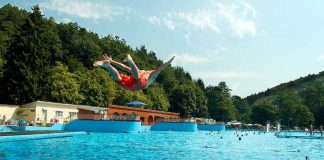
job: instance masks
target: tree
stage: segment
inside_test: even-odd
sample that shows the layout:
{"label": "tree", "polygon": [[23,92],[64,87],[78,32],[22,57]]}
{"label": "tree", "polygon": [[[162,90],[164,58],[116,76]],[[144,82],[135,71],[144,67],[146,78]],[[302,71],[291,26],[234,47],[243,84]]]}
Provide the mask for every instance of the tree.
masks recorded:
{"label": "tree", "polygon": [[195,84],[194,89],[195,89],[194,92],[196,96],[196,110],[194,111],[195,115],[193,115],[197,117],[201,117],[205,118],[209,116],[207,104],[207,98],[204,92],[201,88],[201,86],[196,86]]}
{"label": "tree", "polygon": [[238,112],[238,120],[246,123],[250,123],[251,121],[250,117],[251,115],[251,110],[250,106],[245,99],[240,98],[242,97],[236,96],[232,96],[231,99],[234,105]]}
{"label": "tree", "polygon": [[114,100],[113,101],[114,104],[120,105],[124,105],[129,102],[134,101],[139,101],[143,102],[147,104],[148,105],[144,107],[150,110],[153,105],[153,102],[142,92],[144,91],[130,91],[125,89],[118,86],[117,87],[116,96]]}
{"label": "tree", "polygon": [[[286,124],[290,123],[290,125],[299,126],[307,126],[309,122],[313,122],[314,120],[313,116],[309,111],[307,107],[304,104],[301,98],[293,91],[292,91],[286,90],[288,91],[283,92],[282,91],[275,102],[276,105],[279,106],[279,118],[283,122],[281,123]],[[303,113],[299,112],[303,111]]]}
{"label": "tree", "polygon": [[273,122],[277,119],[278,115],[278,107],[273,104],[269,101],[265,100],[259,100],[261,101],[257,101],[255,105],[253,105],[252,110],[251,119],[253,123],[265,124],[268,120],[272,122]]}
{"label": "tree", "polygon": [[314,122],[314,118],[313,113],[310,112],[308,108],[304,105],[297,105],[296,108],[296,112],[294,116],[293,117],[294,121],[295,119],[295,125],[299,126],[306,127],[309,125],[309,122],[313,123]]}
{"label": "tree", "polygon": [[102,50],[100,47],[100,40],[97,34],[90,32],[86,32],[88,31],[84,28],[79,27],[76,23],[70,23],[66,24],[62,24],[58,25],[58,30],[60,39],[66,43],[62,43],[63,47],[63,59],[61,59],[67,63],[66,60],[70,58],[73,58],[83,63],[84,66],[88,68],[92,67],[93,61],[97,59],[101,56]]}
{"label": "tree", "polygon": [[200,79],[195,80],[195,84],[203,91],[205,90],[205,86],[203,80],[199,78]]}
{"label": "tree", "polygon": [[304,102],[309,108],[310,111],[314,114],[315,124],[318,126],[324,124],[324,85],[322,82],[318,82],[311,86],[305,87],[305,89],[301,91],[301,93],[300,94]]}
{"label": "tree", "polygon": [[48,100],[56,102],[67,103],[80,104],[84,99],[84,98],[79,92],[80,88],[80,84],[78,82],[79,78],[74,74],[69,72],[67,67],[62,64],[63,63],[57,62],[55,66],[52,68],[50,70],[48,85],[50,85],[47,87],[51,90],[49,94],[50,99]]}
{"label": "tree", "polygon": [[196,96],[194,93],[194,92],[190,86],[186,85],[180,85],[173,91],[170,97],[170,102],[171,108],[170,106],[170,111],[180,113],[181,116],[187,117],[196,110]]}
{"label": "tree", "polygon": [[151,109],[163,111],[168,111],[170,107],[170,104],[167,96],[164,90],[161,86],[162,85],[154,84],[153,84],[146,90],[143,91],[146,92],[147,97],[151,100],[153,104],[152,105]]}
{"label": "tree", "polygon": [[[3,77],[3,67],[5,63],[5,60],[3,58],[2,54],[0,54],[0,80],[2,80]],[[2,82],[2,81],[1,81]]]}
{"label": "tree", "polygon": [[116,93],[115,94],[116,87],[115,83],[108,77],[106,72],[105,71],[98,68],[93,70],[88,70],[84,72],[78,71],[76,73],[78,76],[78,82],[80,83],[80,87],[79,91],[80,93],[84,98],[82,102],[80,103],[87,105],[95,106],[106,107],[110,104],[112,104],[113,100],[115,99]]}
{"label": "tree", "polygon": [[55,51],[60,42],[56,40],[55,33],[51,32],[53,26],[49,25],[43,17],[38,6],[32,8],[33,12],[29,14],[22,26],[21,34],[15,35],[10,46],[9,46],[7,55],[5,54],[6,63],[4,67],[4,84],[5,86],[4,91],[7,96],[8,102],[16,104],[23,104],[32,101],[45,99],[43,92],[48,92],[48,90],[43,87],[47,80],[50,63],[51,51]]}
{"label": "tree", "polygon": [[237,111],[231,100],[230,90],[227,86],[225,82],[220,82],[218,86],[210,86],[206,87],[205,91],[208,101],[207,105],[209,113],[212,118],[217,120],[220,121],[227,121],[236,120],[237,118]]}
{"label": "tree", "polygon": [[177,81],[176,76],[173,70],[174,69],[170,67],[168,67],[164,69],[157,78],[156,81],[162,84],[162,85],[168,96],[169,96],[173,93],[172,92],[179,84],[178,79]]}

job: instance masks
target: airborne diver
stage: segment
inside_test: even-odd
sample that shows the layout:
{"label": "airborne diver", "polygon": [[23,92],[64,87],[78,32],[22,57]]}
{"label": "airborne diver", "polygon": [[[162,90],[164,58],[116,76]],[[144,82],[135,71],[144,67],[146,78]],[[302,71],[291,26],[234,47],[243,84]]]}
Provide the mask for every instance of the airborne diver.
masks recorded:
{"label": "airborne diver", "polygon": [[[130,67],[127,66],[119,62],[113,60],[111,56],[107,56],[105,53],[102,60],[97,61],[92,64],[96,67],[101,67],[106,69],[112,77],[113,80],[120,86],[128,90],[134,91],[141,90],[146,88],[151,84],[152,84],[162,70],[167,66],[173,61],[175,57],[173,57],[168,61],[167,62],[160,65],[157,69],[148,71],[146,70],[139,70],[132,58],[128,53],[124,61],[128,63]],[[119,68],[125,71],[131,75],[126,75],[118,72],[116,68],[115,67]]]}

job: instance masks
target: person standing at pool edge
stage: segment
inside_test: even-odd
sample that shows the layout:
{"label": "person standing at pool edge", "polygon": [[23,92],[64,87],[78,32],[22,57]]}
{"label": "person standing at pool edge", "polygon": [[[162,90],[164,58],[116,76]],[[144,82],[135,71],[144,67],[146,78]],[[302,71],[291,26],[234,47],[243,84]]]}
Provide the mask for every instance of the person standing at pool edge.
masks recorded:
{"label": "person standing at pool edge", "polygon": [[[154,82],[154,81],[163,69],[169,65],[173,61],[175,57],[173,57],[168,61],[167,62],[162,64],[157,68],[154,70],[139,70],[129,54],[128,53],[124,61],[128,62],[128,63],[130,67],[127,66],[123,64],[113,60],[112,57],[108,57],[105,53],[103,56],[103,60],[101,60],[94,62],[93,66],[96,67],[101,67],[107,69],[113,80],[120,86],[128,90],[135,91],[144,89]],[[131,75],[125,75],[118,72],[115,67],[119,68],[125,71]]]}

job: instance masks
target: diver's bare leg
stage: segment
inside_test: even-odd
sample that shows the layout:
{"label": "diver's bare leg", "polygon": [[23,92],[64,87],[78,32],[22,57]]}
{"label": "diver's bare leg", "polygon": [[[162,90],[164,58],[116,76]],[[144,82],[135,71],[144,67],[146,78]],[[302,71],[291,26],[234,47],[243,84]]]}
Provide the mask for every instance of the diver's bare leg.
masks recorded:
{"label": "diver's bare leg", "polygon": [[166,67],[170,64],[171,64],[175,57],[174,55],[170,60],[162,64],[156,69],[154,70],[152,74],[154,74],[154,72],[160,72]]}
{"label": "diver's bare leg", "polygon": [[139,80],[140,76],[139,78],[139,70],[135,63],[134,62],[129,54],[127,54],[127,56],[125,60],[126,61],[129,63],[131,70],[133,74],[133,76],[135,80]]}
{"label": "diver's bare leg", "polygon": [[148,78],[148,84],[147,86],[151,84],[155,80],[162,70],[166,68],[169,64],[172,64],[170,63],[174,60],[175,56],[173,56],[170,60],[165,63],[161,64],[158,68],[151,72],[150,76]]}
{"label": "diver's bare leg", "polygon": [[120,81],[122,80],[120,76],[118,71],[110,64],[109,60],[105,60],[101,61],[96,61],[93,65],[96,67],[102,67],[108,70],[109,74],[111,75],[113,80],[116,81]]}
{"label": "diver's bare leg", "polygon": [[109,60],[111,65],[112,65],[125,71],[129,73],[132,73],[131,68],[119,62],[113,60],[112,57],[105,54],[103,56],[104,61],[105,60]]}

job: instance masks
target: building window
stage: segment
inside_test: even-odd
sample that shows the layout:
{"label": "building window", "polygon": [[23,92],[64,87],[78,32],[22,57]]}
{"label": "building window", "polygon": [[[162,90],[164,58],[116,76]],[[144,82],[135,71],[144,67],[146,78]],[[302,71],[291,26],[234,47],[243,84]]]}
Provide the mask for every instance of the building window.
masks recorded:
{"label": "building window", "polygon": [[79,113],[76,112],[69,112],[69,116],[72,117],[78,116],[76,115]]}
{"label": "building window", "polygon": [[63,111],[55,111],[55,116],[58,117],[63,117]]}

